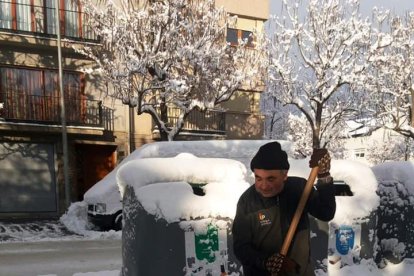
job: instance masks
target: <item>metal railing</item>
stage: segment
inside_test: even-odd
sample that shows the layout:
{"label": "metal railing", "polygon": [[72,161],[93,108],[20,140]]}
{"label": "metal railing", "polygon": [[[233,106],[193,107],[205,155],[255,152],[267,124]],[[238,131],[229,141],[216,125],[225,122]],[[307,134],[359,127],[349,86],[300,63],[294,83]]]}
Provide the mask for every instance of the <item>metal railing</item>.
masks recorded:
{"label": "metal railing", "polygon": [[[29,32],[53,37],[57,35],[54,1],[50,2],[48,7],[45,1],[40,5],[25,3],[16,3],[9,0],[0,0],[0,29],[5,30],[11,30],[15,32],[21,32],[25,33]],[[61,6],[61,35],[70,38],[78,40],[97,40],[98,38],[89,25],[85,24],[88,15],[79,11],[80,9],[76,6],[71,9],[66,9]]]}
{"label": "metal railing", "polygon": [[[61,124],[60,111],[60,97],[30,95],[13,93],[0,93],[0,103],[2,103],[2,110],[0,110],[0,117],[7,121],[27,122],[49,124]],[[88,100],[83,96],[79,96],[79,98],[65,98],[65,102],[66,120],[68,125],[77,126],[103,127],[103,109],[101,101],[93,100]]]}
{"label": "metal railing", "polygon": [[[225,134],[225,113],[221,111],[207,110],[201,111],[197,109],[193,109],[188,116],[185,121],[183,126],[182,131],[185,131],[197,133],[206,133]],[[167,126],[171,127],[176,125],[178,121],[180,113],[180,108],[175,108],[169,107],[167,112],[168,118]],[[156,128],[155,122],[153,122],[153,128]]]}

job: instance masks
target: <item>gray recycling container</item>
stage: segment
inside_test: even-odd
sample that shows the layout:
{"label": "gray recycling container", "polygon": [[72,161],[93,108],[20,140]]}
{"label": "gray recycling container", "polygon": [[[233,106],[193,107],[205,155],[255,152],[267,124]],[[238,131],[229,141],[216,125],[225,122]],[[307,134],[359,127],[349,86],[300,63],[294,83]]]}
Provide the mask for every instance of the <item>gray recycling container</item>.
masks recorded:
{"label": "gray recycling container", "polygon": [[[154,215],[148,214],[136,198],[133,188],[128,187],[124,195],[124,209],[128,215],[124,221],[122,241],[122,255],[123,261],[122,276],[152,276],[167,275],[171,276],[194,275],[220,275],[221,265],[228,273],[235,272],[240,272],[240,265],[232,252],[232,237],[230,232],[231,220],[227,219],[208,219],[205,223],[203,219],[168,223],[163,219],[157,219]],[[205,229],[195,229],[191,225],[201,221]],[[184,224],[188,225],[183,229]]]}
{"label": "gray recycling container", "polygon": [[199,158],[189,154],[182,154],[171,158],[150,158],[131,161],[121,167],[118,172],[117,179],[123,197],[123,215],[124,223],[122,237],[122,255],[123,261],[122,276],[132,276],[219,275],[223,268],[227,273],[240,272],[241,267],[234,255],[232,249],[232,237],[231,233],[232,219],[234,217],[238,198],[249,185],[246,181],[246,167],[241,163],[234,160],[219,158]]}
{"label": "gray recycling container", "polygon": [[399,263],[406,258],[414,258],[414,165],[414,161],[402,161],[398,162],[386,162],[372,167],[379,184],[377,192],[380,198],[380,205],[377,212],[378,219],[376,232],[378,243],[378,253],[375,260],[381,265],[385,265],[387,261],[394,263]]}

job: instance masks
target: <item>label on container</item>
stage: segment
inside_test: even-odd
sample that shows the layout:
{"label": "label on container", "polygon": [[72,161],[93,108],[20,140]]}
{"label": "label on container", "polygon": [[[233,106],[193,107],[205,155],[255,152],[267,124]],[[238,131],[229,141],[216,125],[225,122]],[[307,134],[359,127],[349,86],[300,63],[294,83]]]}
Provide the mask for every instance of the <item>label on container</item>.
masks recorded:
{"label": "label on container", "polygon": [[335,264],[340,261],[341,265],[350,264],[354,263],[354,260],[359,258],[359,255],[361,247],[361,224],[345,225],[346,224],[340,225],[330,224],[329,231],[328,256],[329,264]]}
{"label": "label on container", "polygon": [[186,264],[186,275],[196,276],[220,275],[220,268],[223,264],[227,268],[228,253],[227,252],[227,229],[221,229],[209,223],[206,227],[208,228],[202,233],[195,233],[195,231],[191,230],[185,232],[185,242]]}

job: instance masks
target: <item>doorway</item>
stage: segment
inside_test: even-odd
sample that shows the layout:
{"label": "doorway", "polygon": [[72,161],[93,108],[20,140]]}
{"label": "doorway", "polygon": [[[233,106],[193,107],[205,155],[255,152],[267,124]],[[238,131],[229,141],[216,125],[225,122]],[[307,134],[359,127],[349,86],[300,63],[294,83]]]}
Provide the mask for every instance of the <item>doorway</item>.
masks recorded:
{"label": "doorway", "polygon": [[100,145],[82,144],[78,144],[76,147],[77,180],[76,198],[79,202],[83,200],[83,196],[88,189],[89,189],[96,183],[102,179],[110,172],[115,168],[116,162],[116,146],[110,145]]}

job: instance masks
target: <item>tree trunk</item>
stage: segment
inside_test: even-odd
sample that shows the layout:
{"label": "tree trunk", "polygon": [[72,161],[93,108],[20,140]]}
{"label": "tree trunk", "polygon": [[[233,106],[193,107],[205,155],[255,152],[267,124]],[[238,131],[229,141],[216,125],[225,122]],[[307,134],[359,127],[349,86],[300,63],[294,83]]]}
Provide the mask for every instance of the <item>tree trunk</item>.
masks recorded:
{"label": "tree trunk", "polygon": [[317,105],[315,115],[315,120],[313,130],[313,148],[319,148],[321,147],[320,143],[321,145],[320,133],[321,129],[322,113],[323,105],[319,103],[317,103]]}
{"label": "tree trunk", "polygon": [[162,129],[160,129],[160,140],[163,141],[169,141],[169,136],[167,132],[166,132]]}
{"label": "tree trunk", "polygon": [[[164,122],[164,124],[167,129],[170,127],[168,117],[168,108],[166,104],[165,103],[165,99],[162,99],[162,103],[160,105],[160,116],[161,122]],[[160,131],[160,137],[162,141],[168,141],[169,139],[169,134],[166,130],[161,128],[159,131]]]}

